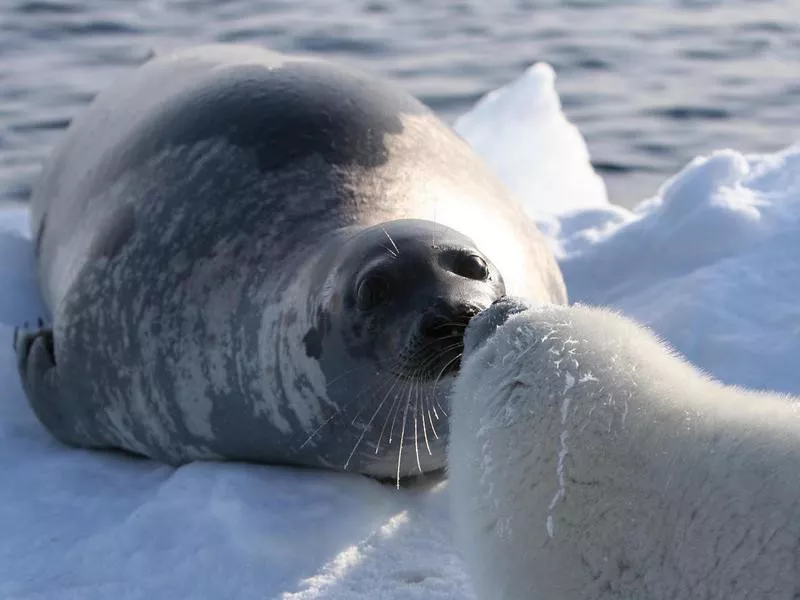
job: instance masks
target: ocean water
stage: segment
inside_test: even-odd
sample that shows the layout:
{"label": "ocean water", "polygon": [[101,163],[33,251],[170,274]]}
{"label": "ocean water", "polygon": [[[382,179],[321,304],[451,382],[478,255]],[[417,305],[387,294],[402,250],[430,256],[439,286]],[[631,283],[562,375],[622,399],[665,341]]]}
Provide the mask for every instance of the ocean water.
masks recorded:
{"label": "ocean water", "polygon": [[627,206],[653,194],[660,183],[694,157],[727,146],[748,152],[774,151],[800,138],[800,0],[640,1],[604,0],[163,0],[0,0],[0,199],[25,201],[43,159],[73,116],[116,77],[162,49],[202,42],[249,42],[293,52],[322,54],[395,79],[450,122],[480,96],[515,77],[529,64],[542,60],[554,65],[565,112],[586,136],[596,170],[606,179],[612,201]]}

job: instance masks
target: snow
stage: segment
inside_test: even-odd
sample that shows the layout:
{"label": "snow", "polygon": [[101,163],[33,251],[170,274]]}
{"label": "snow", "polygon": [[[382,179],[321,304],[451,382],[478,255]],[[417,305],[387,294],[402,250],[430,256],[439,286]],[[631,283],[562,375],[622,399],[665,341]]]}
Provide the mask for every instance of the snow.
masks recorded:
{"label": "snow", "polygon": [[473,109],[459,118],[454,125],[457,131],[468,140],[483,159],[527,206],[536,218],[543,211],[550,213],[595,207],[608,204],[605,185],[589,163],[589,153],[584,140],[576,127],[568,121],[561,109],[561,102],[555,88],[555,72],[547,63],[536,63],[527,69],[519,78],[500,88],[491,92],[477,102]]}
{"label": "snow", "polygon": [[[471,599],[469,580],[451,540],[446,482],[430,477],[400,491],[357,476],[253,465],[202,463],[176,469],[116,454],[67,449],[54,442],[36,421],[20,391],[10,340],[14,326],[44,314],[36,287],[26,208],[11,204],[0,211],[0,327],[0,375],[5,383],[0,403],[0,597],[34,599],[236,598],[241,599]],[[541,63],[482,100],[456,123],[459,130],[523,199],[530,214],[541,224],[561,262],[572,301],[611,305],[649,325],[702,368],[727,382],[800,393],[800,374],[795,365],[800,349],[800,194],[800,145],[769,155],[751,156],[727,149],[693,161],[632,212],[609,204],[602,180],[592,171],[583,137],[563,116],[551,68]]]}
{"label": "snow", "polygon": [[[626,219],[591,235],[592,243],[562,241],[562,245],[578,249],[560,261],[572,301],[613,306],[653,328],[693,362],[728,383],[800,394],[800,382],[793,358],[800,349],[800,309],[796,300],[800,287],[800,261],[796,260],[800,247],[800,143],[773,155],[746,155],[727,149],[696,159],[663,185],[656,196],[641,203]],[[584,237],[587,232],[578,232],[573,236]]]}

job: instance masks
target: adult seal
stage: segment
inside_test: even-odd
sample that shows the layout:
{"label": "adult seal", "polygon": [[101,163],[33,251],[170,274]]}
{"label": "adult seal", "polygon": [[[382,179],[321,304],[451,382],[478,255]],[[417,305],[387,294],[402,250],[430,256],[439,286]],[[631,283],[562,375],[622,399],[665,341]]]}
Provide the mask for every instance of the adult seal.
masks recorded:
{"label": "adult seal", "polygon": [[800,589],[800,479],[796,476],[800,457],[800,399],[723,385],[698,371],[639,324],[606,310],[581,306],[528,308],[522,303],[504,299],[472,321],[466,333],[464,362],[454,387],[449,468],[455,531],[481,599],[650,600],[709,598],[774,600],[798,597]]}
{"label": "adult seal", "polygon": [[508,291],[546,302],[565,302],[565,291],[559,270],[535,226],[462,140],[417,101],[390,83],[321,60],[286,56],[256,48],[215,46],[187,50],[152,60],[104,93],[72,125],[43,171],[31,201],[40,287],[52,314],[52,328],[21,332],[15,339],[22,381],[35,414],[57,439],[72,446],[123,449],[175,465],[198,459],[231,459],[351,470],[379,477],[398,477],[444,465],[449,391],[460,357],[464,327],[472,316]]}

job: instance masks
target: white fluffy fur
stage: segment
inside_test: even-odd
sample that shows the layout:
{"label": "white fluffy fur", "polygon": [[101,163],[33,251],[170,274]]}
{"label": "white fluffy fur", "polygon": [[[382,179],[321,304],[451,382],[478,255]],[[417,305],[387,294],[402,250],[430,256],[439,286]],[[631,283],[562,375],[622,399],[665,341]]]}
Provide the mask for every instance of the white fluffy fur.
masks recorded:
{"label": "white fluffy fur", "polygon": [[664,600],[668,599],[785,600],[800,597],[800,420],[794,399],[726,386],[707,377],[673,353],[644,327],[606,310],[577,306],[533,309],[514,315],[467,355],[454,392],[449,466],[456,535],[481,600]]}

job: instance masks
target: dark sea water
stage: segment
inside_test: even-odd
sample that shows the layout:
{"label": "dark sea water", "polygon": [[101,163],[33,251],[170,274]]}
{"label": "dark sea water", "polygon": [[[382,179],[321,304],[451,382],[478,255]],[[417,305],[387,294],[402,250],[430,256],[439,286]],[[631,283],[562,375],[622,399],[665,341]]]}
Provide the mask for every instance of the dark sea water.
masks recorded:
{"label": "dark sea water", "polygon": [[608,183],[612,201],[628,206],[655,192],[657,186],[695,156],[725,146],[748,152],[773,151],[800,139],[800,0],[641,1],[433,0],[0,0],[0,199],[25,200],[41,162],[72,117],[117,76],[148,58],[156,50],[209,41],[255,43],[286,51],[323,54],[394,78],[450,122],[469,107],[480,95],[514,78],[533,61],[542,60],[554,65],[566,113],[587,138],[594,163]]}

